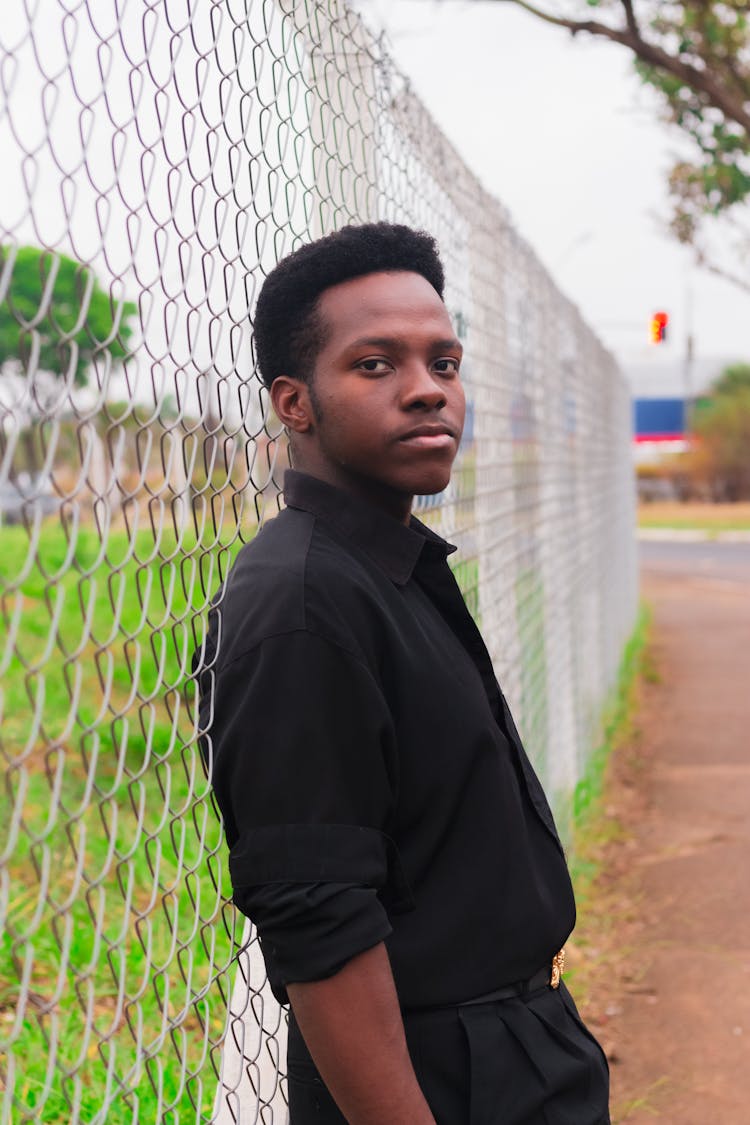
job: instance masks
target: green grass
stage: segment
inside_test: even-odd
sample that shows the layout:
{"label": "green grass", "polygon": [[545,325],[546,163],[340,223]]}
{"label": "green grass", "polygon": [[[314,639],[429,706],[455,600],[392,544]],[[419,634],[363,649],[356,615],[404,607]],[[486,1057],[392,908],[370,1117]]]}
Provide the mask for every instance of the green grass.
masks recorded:
{"label": "green grass", "polygon": [[516,619],[520,650],[521,707],[528,719],[524,734],[525,749],[533,761],[535,769],[543,781],[547,773],[548,701],[545,687],[547,672],[544,590],[541,573],[536,568],[523,569],[516,579],[514,588]]}
{"label": "green grass", "polygon": [[[66,1123],[73,1119],[110,1124],[201,1122],[210,1116],[215,1090],[214,1056],[223,1031],[233,972],[226,976],[240,932],[231,906],[224,842],[196,744],[189,671],[191,651],[201,635],[207,603],[241,544],[238,538],[191,534],[178,540],[173,532],[148,527],[131,535],[125,529],[111,530],[104,545],[93,527],[78,528],[74,536],[50,520],[32,544],[23,528],[3,528],[0,549],[2,722],[5,787],[0,800],[0,889],[4,922],[0,946],[0,1079],[5,1085],[5,1121]],[[637,633],[625,656],[619,698],[609,718],[605,738],[575,796],[576,821],[583,825],[601,787],[601,772],[640,644]],[[521,628],[530,643],[541,628],[541,598],[536,585],[527,581],[517,591]],[[477,614],[477,561],[458,562],[455,574],[471,610]]]}
{"label": "green grass", "polygon": [[[0,850],[3,855],[4,926],[0,943],[0,1040],[7,1120],[64,1123],[74,1118],[116,1125],[137,1122],[199,1122],[210,1115],[216,1085],[210,1054],[223,1032],[227,1003],[215,981],[235,953],[235,914],[226,902],[230,894],[224,844],[195,739],[189,660],[211,597],[241,544],[240,539],[189,535],[178,541],[174,533],[150,527],[131,535],[124,529],[110,531],[104,544],[92,526],[67,535],[58,523],[49,520],[34,543],[22,527],[3,528],[0,573],[3,595],[0,622],[0,674],[2,678],[2,746],[7,775],[0,803]],[[476,612],[476,559],[457,565],[457,578]]]}
{"label": "green grass", "polygon": [[638,527],[646,529],[704,531],[710,535],[726,531],[750,531],[750,503],[724,503],[718,504],[687,502],[655,502],[640,504],[638,511]]}
{"label": "green grass", "polygon": [[614,749],[621,744],[631,731],[635,708],[637,685],[640,676],[653,674],[648,663],[646,646],[650,624],[650,610],[642,604],[633,633],[626,645],[618,672],[617,683],[604,710],[601,739],[589,757],[585,774],[577,784],[572,797],[572,816],[574,836],[573,861],[572,868],[574,877],[582,889],[588,881],[589,863],[587,857],[592,839],[596,839],[602,827],[602,799],[607,765]]}
{"label": "green grass", "polygon": [[651,519],[645,518],[639,519],[638,526],[643,529],[666,530],[704,531],[710,536],[727,531],[750,531],[750,520],[736,519],[710,521],[687,517],[683,519],[675,517],[661,519],[655,518]]}
{"label": "green grass", "polygon": [[[656,677],[648,650],[651,616],[649,607],[644,604],[640,608],[636,625],[623,654],[615,687],[604,710],[601,739],[590,756],[584,776],[579,780],[571,800],[569,814],[572,825],[569,864],[580,918],[596,910],[597,880],[600,873],[602,850],[610,843],[622,837],[623,828],[615,818],[607,814],[605,804],[607,768],[613,753],[632,737],[637,705],[639,682]],[[585,968],[570,964],[565,978],[574,983],[584,998],[586,991]],[[574,941],[585,947],[587,939],[582,930],[575,930]]]}
{"label": "green grass", "polygon": [[479,564],[476,558],[463,559],[455,562],[450,555],[448,560],[457,583],[461,591],[468,609],[479,626],[481,626],[479,615]]}
{"label": "green grass", "polygon": [[215,980],[233,956],[235,936],[222,838],[196,742],[188,678],[194,638],[200,637],[207,602],[242,542],[205,535],[203,543],[150,528],[131,536],[124,530],[110,532],[104,546],[93,528],[82,528],[68,539],[59,525],[49,522],[33,546],[23,528],[3,528],[0,579],[4,589],[0,635],[5,786],[0,803],[4,925],[0,945],[0,1046],[7,1098],[4,1121],[69,1122],[73,1117],[110,1123],[199,1121],[210,1111],[216,1086],[209,1052],[222,1033],[226,1007]]}

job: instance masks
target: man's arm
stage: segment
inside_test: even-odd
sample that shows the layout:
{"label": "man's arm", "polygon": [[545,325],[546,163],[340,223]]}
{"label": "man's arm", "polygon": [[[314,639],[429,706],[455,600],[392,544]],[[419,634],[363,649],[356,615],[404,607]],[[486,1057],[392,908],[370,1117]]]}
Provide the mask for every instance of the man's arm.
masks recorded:
{"label": "man's arm", "polygon": [[349,960],[335,975],[322,980],[288,984],[287,989],[296,1020],[315,1063],[327,1087],[350,1125],[435,1125],[434,1119],[417,1082],[409,1055],[396,991],[386,949],[383,942]]}
{"label": "man's arm", "polygon": [[302,628],[269,637],[219,670],[204,712],[212,718],[209,761],[215,793],[230,836],[230,869],[236,906],[256,923],[274,993],[288,996],[309,1049],[331,1094],[353,1125],[435,1125],[411,1066],[391,967],[382,941],[393,931],[384,901],[405,893],[395,872],[396,846],[384,832],[393,819],[398,768],[397,740],[389,707],[373,671],[341,645]]}

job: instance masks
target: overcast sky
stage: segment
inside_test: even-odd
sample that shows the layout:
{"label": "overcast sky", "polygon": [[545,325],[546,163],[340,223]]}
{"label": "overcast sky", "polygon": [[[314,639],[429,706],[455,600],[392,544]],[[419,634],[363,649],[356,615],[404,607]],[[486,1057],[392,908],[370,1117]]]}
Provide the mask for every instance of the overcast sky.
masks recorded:
{"label": "overcast sky", "polygon": [[[704,382],[720,358],[750,358],[750,295],[692,266],[689,252],[668,237],[669,206],[664,177],[679,144],[678,136],[656,120],[656,99],[634,76],[630,55],[622,48],[549,27],[511,5],[485,0],[368,0],[358,5],[371,24],[386,26],[395,56],[437,121],[484,183],[509,208],[517,226],[594,329],[619,358],[639,394],[679,392],[685,347],[687,290],[691,288],[696,381]],[[670,340],[663,346],[648,345],[649,314],[662,309],[670,314]]]}

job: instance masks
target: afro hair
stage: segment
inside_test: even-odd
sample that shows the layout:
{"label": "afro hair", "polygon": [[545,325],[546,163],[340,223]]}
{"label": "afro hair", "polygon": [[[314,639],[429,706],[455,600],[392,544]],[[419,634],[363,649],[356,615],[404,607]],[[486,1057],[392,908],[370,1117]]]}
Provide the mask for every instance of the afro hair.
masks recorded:
{"label": "afro hair", "polygon": [[444,273],[435,240],[428,234],[403,225],[380,222],[347,227],[301,247],[281,261],[266,278],[258,298],[254,321],[255,348],[261,378],[268,388],[281,374],[309,381],[319,352],[325,342],[325,325],[317,311],[317,301],[323,291],[340,283],[375,272],[406,271],[421,274],[443,299]]}

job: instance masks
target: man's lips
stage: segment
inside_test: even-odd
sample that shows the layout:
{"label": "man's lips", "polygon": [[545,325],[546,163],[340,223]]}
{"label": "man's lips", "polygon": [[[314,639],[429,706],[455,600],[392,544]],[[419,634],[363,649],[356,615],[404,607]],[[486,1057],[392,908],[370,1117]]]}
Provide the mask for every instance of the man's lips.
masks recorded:
{"label": "man's lips", "polygon": [[422,424],[400,435],[399,442],[426,448],[447,448],[453,445],[456,440],[455,432],[447,425],[440,423],[436,424]]}

